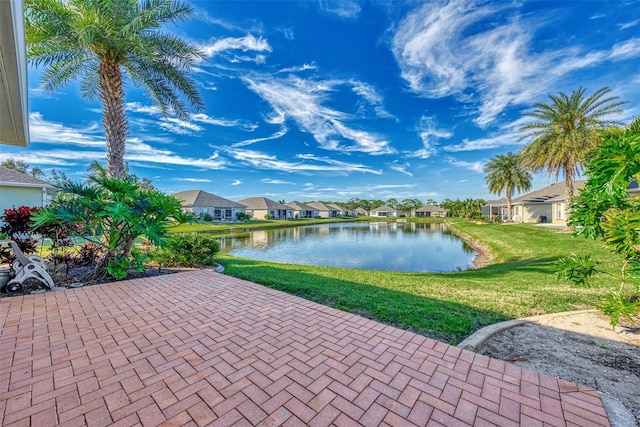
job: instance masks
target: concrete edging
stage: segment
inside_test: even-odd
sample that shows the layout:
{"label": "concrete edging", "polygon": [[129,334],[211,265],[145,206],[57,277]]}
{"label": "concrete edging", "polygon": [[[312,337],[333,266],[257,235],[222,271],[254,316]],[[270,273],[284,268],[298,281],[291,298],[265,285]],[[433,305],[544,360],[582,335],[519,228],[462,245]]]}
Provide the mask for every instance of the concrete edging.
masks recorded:
{"label": "concrete edging", "polygon": [[585,313],[592,312],[597,312],[597,310],[591,309],[586,310],[582,310],[566,312],[548,314],[528,317],[526,318],[509,320],[490,325],[480,329],[458,344],[457,347],[474,352],[477,352],[481,349],[485,342],[495,334],[511,328],[517,326],[527,323],[536,323],[540,320],[558,317],[562,317]]}
{"label": "concrete edging", "polygon": [[[486,341],[496,334],[505,330],[527,323],[537,323],[541,320],[558,317],[562,317],[598,311],[593,309],[582,310],[527,317],[528,318],[517,319],[501,322],[484,327],[474,333],[457,345],[459,348],[477,353],[481,350]],[[601,392],[599,392],[602,401],[610,423],[612,427],[637,427],[634,416],[629,409],[613,397]]]}

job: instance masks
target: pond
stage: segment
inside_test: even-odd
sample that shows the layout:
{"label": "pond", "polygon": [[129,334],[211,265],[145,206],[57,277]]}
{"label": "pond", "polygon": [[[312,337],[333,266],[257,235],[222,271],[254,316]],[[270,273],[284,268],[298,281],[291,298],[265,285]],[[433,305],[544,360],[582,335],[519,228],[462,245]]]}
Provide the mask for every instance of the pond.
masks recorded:
{"label": "pond", "polygon": [[445,272],[465,270],[471,267],[476,254],[473,249],[440,223],[384,222],[356,222],[352,223],[332,223],[267,230],[252,231],[249,236],[220,238],[221,251],[235,256],[272,262],[373,270],[413,272]]}

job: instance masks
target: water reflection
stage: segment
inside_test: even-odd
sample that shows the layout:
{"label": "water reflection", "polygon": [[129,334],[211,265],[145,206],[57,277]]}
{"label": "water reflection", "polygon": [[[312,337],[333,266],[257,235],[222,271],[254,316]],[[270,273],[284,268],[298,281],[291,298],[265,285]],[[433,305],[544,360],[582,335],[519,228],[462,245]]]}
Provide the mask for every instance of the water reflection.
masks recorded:
{"label": "water reflection", "polygon": [[462,270],[470,268],[476,253],[472,248],[456,236],[442,224],[432,223],[401,223],[373,222],[371,223],[333,223],[278,229],[253,231],[248,236],[224,238],[220,239],[221,251],[242,257],[277,262],[362,269],[415,272],[442,272]]}

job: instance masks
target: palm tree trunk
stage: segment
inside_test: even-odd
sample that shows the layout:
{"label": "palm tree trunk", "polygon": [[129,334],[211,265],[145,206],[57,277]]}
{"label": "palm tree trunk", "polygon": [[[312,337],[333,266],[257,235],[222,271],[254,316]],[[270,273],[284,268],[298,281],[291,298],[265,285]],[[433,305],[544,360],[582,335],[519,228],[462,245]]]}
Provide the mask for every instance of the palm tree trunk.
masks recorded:
{"label": "palm tree trunk", "polygon": [[509,222],[511,220],[512,216],[512,207],[511,192],[507,189],[506,193],[507,207],[507,222]]}
{"label": "palm tree trunk", "polygon": [[124,161],[125,143],[128,132],[128,123],[125,114],[124,94],[122,86],[122,75],[118,63],[107,61],[102,61],[99,66],[100,90],[100,94],[103,105],[103,125],[105,130],[107,151],[107,165],[106,172],[108,177],[120,177],[125,174]]}
{"label": "palm tree trunk", "polygon": [[573,177],[574,173],[573,168],[565,167],[565,222],[568,222],[570,213],[570,207],[573,201],[574,187]]}

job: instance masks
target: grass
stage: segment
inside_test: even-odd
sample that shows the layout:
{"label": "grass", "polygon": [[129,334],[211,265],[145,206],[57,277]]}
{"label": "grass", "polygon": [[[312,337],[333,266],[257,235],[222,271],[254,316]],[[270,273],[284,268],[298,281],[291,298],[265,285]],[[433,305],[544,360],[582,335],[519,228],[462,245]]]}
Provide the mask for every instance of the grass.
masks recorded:
{"label": "grass", "polygon": [[603,261],[603,266],[614,271],[620,260],[602,248],[598,242],[574,237],[565,232],[522,224],[515,225],[481,224],[452,220],[449,225],[466,240],[482,247],[492,255],[493,263],[485,267],[456,273],[403,273],[332,268],[272,263],[220,255],[219,259],[227,274],[263,284],[320,303],[455,344],[481,327],[511,318],[595,307],[618,285],[613,279],[603,278],[588,288],[578,288],[555,279],[554,263],[560,256],[571,254],[593,254],[594,258]]}
{"label": "grass", "polygon": [[278,228],[327,223],[358,221],[358,218],[318,218],[316,219],[275,220],[260,220],[254,219],[246,221],[229,223],[230,222],[201,222],[189,224],[183,224],[171,227],[170,232],[174,233],[189,232],[220,234],[227,234],[247,231]]}

